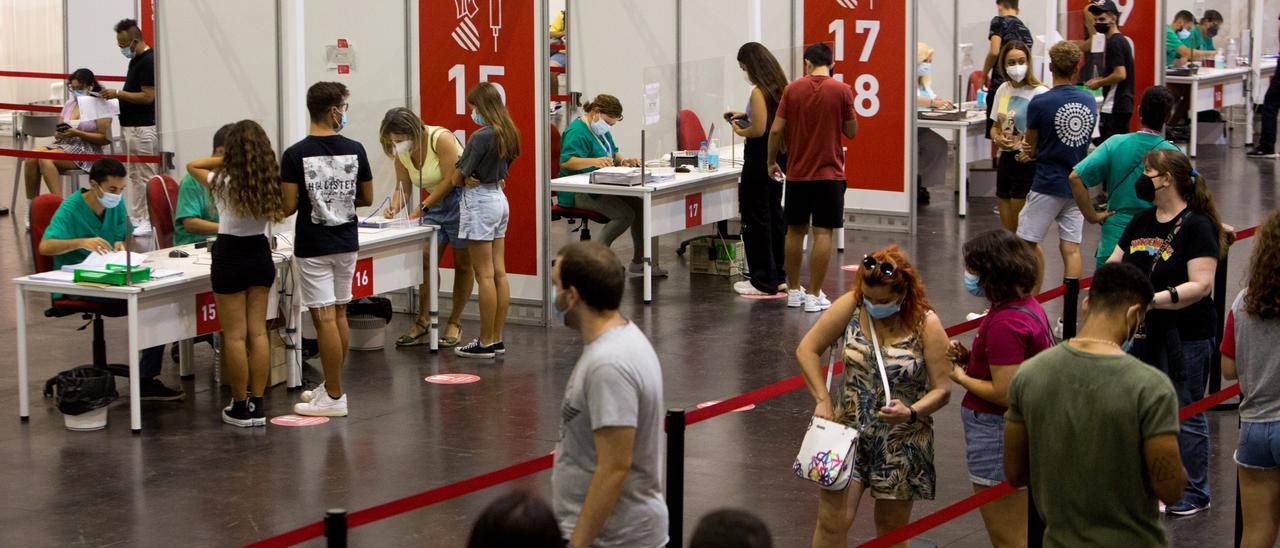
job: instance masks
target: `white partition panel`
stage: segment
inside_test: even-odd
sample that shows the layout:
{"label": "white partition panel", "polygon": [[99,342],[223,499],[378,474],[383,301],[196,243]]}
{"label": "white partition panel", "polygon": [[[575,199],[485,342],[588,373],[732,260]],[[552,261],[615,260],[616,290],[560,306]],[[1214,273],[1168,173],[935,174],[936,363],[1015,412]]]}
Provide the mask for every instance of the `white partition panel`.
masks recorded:
{"label": "white partition panel", "polygon": [[[123,19],[137,17],[137,3],[133,0],[65,0],[66,54],[66,68],[67,72],[80,68],[88,68],[98,75],[125,76],[129,61],[121,53],[115,42],[114,24]],[[107,84],[111,87],[118,88],[120,84]]]}

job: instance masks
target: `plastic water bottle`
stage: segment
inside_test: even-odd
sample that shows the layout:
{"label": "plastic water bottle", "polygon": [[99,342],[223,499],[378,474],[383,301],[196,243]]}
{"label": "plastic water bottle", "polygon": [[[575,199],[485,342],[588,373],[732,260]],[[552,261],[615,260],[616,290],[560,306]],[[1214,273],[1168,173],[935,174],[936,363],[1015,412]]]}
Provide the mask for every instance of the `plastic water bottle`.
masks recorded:
{"label": "plastic water bottle", "polygon": [[1226,60],[1223,51],[1220,49],[1218,49],[1214,59],[1214,67],[1219,69],[1226,68]]}
{"label": "plastic water bottle", "polygon": [[1237,67],[1239,55],[1239,50],[1237,42],[1235,38],[1229,40],[1227,48],[1227,67]]}
{"label": "plastic water bottle", "polygon": [[698,170],[701,172],[707,172],[709,167],[709,154],[707,141],[701,141],[698,153]]}
{"label": "plastic water bottle", "polygon": [[719,143],[717,139],[712,139],[708,149],[708,171],[714,172],[719,170]]}

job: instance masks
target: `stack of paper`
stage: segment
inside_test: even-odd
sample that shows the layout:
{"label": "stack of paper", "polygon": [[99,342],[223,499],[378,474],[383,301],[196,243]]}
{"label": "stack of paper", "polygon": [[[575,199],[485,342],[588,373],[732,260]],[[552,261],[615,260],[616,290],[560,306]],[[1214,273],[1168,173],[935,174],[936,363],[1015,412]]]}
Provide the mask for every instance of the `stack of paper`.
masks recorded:
{"label": "stack of paper", "polygon": [[673,172],[656,173],[652,171],[645,171],[644,176],[645,181],[641,182],[641,168],[619,167],[605,167],[590,173],[590,182],[594,184],[603,184],[627,186],[633,186],[645,183],[655,183],[673,180],[675,176]]}
{"label": "stack of paper", "polygon": [[76,270],[107,270],[107,265],[111,264],[124,266],[129,260],[134,267],[141,266],[149,260],[149,256],[145,254],[135,253],[128,253],[122,251],[104,254],[91,253],[83,262],[75,265],[64,265],[61,270],[68,272],[73,272]]}

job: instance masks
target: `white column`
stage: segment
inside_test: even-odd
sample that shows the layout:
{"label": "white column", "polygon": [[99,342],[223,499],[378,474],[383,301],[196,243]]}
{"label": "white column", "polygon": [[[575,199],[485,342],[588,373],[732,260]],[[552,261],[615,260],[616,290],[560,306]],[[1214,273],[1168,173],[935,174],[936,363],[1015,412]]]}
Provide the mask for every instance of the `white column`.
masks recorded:
{"label": "white column", "polygon": [[749,0],[747,14],[748,41],[763,42],[763,15],[762,0]]}
{"label": "white column", "polygon": [[284,130],[284,142],[279,144],[281,151],[306,136],[309,125],[309,117],[306,110],[305,96],[308,85],[305,75],[305,13],[303,0],[281,0],[280,19],[281,64],[279,68],[281,75],[282,112],[280,114]]}

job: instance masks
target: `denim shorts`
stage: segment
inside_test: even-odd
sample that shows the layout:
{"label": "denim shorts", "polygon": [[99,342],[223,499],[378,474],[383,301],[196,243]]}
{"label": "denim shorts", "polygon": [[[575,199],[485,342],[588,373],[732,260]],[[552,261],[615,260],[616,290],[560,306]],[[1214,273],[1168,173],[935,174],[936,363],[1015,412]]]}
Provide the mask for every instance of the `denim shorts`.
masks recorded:
{"label": "denim shorts", "polygon": [[966,450],[966,458],[972,484],[990,487],[1005,481],[1003,462],[1003,436],[1005,421],[1004,416],[976,411],[961,407]]}
{"label": "denim shorts", "polygon": [[1235,460],[1238,465],[1246,468],[1262,470],[1270,470],[1280,468],[1280,422],[1261,422],[1257,423],[1243,422],[1241,427],[1237,449],[1235,453]]}
{"label": "denim shorts", "polygon": [[510,212],[507,198],[497,184],[492,185],[482,185],[465,189],[461,199],[458,237],[471,241],[491,241],[505,237]]}
{"label": "denim shorts", "polygon": [[466,241],[460,238],[458,234],[459,228],[460,208],[461,198],[463,190],[456,186],[453,191],[440,202],[426,211],[421,218],[421,223],[425,225],[437,225],[442,228],[438,232],[438,242],[442,245],[450,245],[457,249],[466,249]]}

